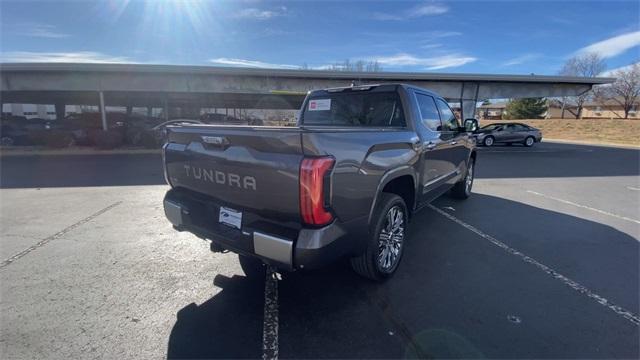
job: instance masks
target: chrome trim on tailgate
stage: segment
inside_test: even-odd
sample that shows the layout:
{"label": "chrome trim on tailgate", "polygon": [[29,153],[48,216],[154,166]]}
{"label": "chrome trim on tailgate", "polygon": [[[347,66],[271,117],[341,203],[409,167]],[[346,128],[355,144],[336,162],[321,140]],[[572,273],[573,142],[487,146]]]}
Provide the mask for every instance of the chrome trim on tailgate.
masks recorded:
{"label": "chrome trim on tailgate", "polygon": [[253,240],[254,250],[256,254],[269,259],[291,266],[292,264],[292,248],[293,242],[269,235],[264,234],[257,232],[253,232]]}
{"label": "chrome trim on tailgate", "polygon": [[180,205],[170,201],[164,200],[164,208],[165,214],[167,218],[172,224],[176,226],[180,226],[183,224],[182,213],[182,208]]}

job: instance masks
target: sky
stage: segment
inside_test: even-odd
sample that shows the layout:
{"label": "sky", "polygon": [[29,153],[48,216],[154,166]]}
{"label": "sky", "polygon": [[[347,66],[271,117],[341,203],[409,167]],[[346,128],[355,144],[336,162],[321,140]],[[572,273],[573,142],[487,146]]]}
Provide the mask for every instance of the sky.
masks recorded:
{"label": "sky", "polygon": [[568,57],[596,51],[605,59],[608,69],[620,68],[640,60],[640,1],[287,1],[222,1],[136,0],[64,1],[0,0],[0,62],[95,62],[173,64],[297,69],[302,66],[318,70],[345,60],[377,61],[384,71],[525,74],[556,75]]}

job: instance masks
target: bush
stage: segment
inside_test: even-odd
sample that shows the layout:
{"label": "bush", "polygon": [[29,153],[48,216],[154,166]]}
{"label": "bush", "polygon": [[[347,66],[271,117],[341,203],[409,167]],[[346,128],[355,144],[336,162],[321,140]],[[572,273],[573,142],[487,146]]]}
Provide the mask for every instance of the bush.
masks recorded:
{"label": "bush", "polygon": [[137,146],[141,145],[141,140],[142,134],[144,130],[140,128],[136,127],[128,127],[125,133],[125,142],[130,145]]}
{"label": "bush", "polygon": [[153,149],[160,148],[162,144],[162,140],[158,138],[156,134],[150,131],[146,131],[141,134],[140,144],[144,147],[147,148]]}
{"label": "bush", "polygon": [[121,132],[115,131],[107,131],[99,130],[91,133],[94,141],[95,146],[100,149],[113,149],[122,146],[124,143],[124,137]]}
{"label": "bush", "polygon": [[47,137],[51,134],[51,130],[31,130],[33,131],[29,131],[27,137],[28,137],[28,141],[30,145],[46,145],[47,141]]}
{"label": "bush", "polygon": [[43,142],[45,146],[52,148],[63,148],[71,146],[75,143],[72,135],[68,132],[62,131],[49,131],[43,135]]}

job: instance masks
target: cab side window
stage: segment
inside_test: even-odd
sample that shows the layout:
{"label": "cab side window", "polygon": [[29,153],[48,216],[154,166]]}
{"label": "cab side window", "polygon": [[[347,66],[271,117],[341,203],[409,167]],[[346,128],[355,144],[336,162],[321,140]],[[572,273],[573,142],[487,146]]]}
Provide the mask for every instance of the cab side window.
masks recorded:
{"label": "cab side window", "polygon": [[440,99],[436,99],[438,110],[440,111],[440,115],[442,122],[442,131],[453,131],[457,132],[459,129],[459,124],[457,119],[455,115],[446,102]]}
{"label": "cab side window", "polygon": [[434,101],[433,97],[419,93],[415,93],[418,104],[419,109],[422,122],[424,126],[433,131],[441,131],[442,127],[440,119],[436,105]]}

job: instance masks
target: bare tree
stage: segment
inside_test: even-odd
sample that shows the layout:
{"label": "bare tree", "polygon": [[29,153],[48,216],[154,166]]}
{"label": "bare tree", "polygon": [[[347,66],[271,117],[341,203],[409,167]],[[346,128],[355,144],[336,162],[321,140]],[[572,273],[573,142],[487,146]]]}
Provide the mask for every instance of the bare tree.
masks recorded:
{"label": "bare tree", "polygon": [[351,62],[348,58],[346,60],[340,63],[336,63],[329,66],[329,70],[334,71],[362,72],[379,72],[383,71],[378,61],[369,61],[359,60],[355,62]]}
{"label": "bare tree", "polygon": [[[595,77],[602,73],[606,68],[606,64],[601,56],[596,53],[586,53],[586,54],[575,56],[569,59],[564,65],[558,74],[565,76]],[[562,103],[563,113],[565,109],[573,114],[577,119],[581,117],[584,104],[586,101],[594,97],[594,91],[591,90],[583,94],[572,98],[563,97],[561,101]],[[575,111],[566,107],[567,103],[575,107]]]}
{"label": "bare tree", "polygon": [[637,62],[627,67],[620,69],[612,73],[612,76],[616,78],[615,82],[605,88],[603,97],[618,104],[623,108],[624,114],[624,119],[627,119],[631,110],[637,103],[640,97],[640,62]]}

